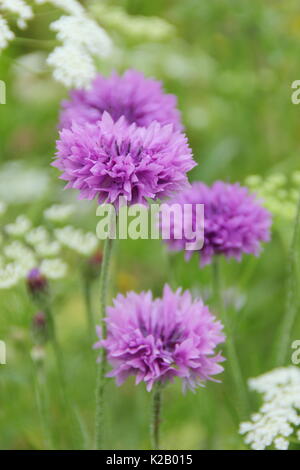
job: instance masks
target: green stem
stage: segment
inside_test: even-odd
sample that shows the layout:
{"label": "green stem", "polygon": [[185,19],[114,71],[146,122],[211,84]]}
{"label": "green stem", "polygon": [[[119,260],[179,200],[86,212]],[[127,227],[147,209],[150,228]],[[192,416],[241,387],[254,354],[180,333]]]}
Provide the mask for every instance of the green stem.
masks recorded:
{"label": "green stem", "polygon": [[35,375],[36,389],[36,395],[37,403],[42,425],[44,430],[46,448],[51,449],[53,448],[52,443],[51,427],[49,423],[49,417],[47,409],[46,400],[46,390],[47,388],[45,382],[46,382],[45,373],[45,368],[43,363],[35,366],[36,371]]}
{"label": "green stem", "polygon": [[58,371],[60,384],[64,405],[67,405],[68,401],[67,396],[67,383],[65,374],[65,370],[63,356],[57,336],[55,322],[53,314],[51,309],[49,305],[46,306],[45,311],[47,319],[47,323],[49,328],[50,339],[52,343],[55,356],[56,360],[57,369]]}
{"label": "green stem", "polygon": [[65,367],[63,354],[57,336],[54,316],[48,302],[45,307],[45,312],[47,317],[47,321],[49,328],[50,340],[52,344],[56,360],[56,362],[59,378],[62,397],[63,405],[70,420],[71,436],[72,434],[74,448],[81,448],[83,444],[83,437],[81,427],[76,413],[76,408],[73,406],[71,406],[68,397],[68,391]]}
{"label": "green stem", "polygon": [[90,341],[91,345],[94,342],[95,338],[95,320],[93,311],[92,306],[92,295],[91,282],[87,277],[83,275],[83,291],[87,321],[89,333]]}
{"label": "green stem", "polygon": [[281,332],[276,357],[276,366],[282,366],[286,364],[289,349],[291,342],[291,333],[295,320],[298,306],[297,297],[297,261],[296,257],[297,251],[297,245],[299,237],[300,213],[300,194],[299,197],[291,243],[288,257],[287,270],[287,291],[285,305],[285,315],[284,315],[281,327]]}
{"label": "green stem", "polygon": [[[107,362],[105,349],[101,347],[100,359],[100,363],[98,368],[96,390],[96,434],[95,432],[96,449],[100,450],[103,446],[104,432],[104,400],[106,365]],[[108,291],[109,271],[112,248],[113,240],[107,237],[104,244],[103,258],[100,277],[100,315],[102,331],[102,338],[106,338],[106,325],[104,321],[106,313],[107,299]]]}
{"label": "green stem", "polygon": [[152,450],[160,450],[160,427],[161,419],[162,397],[162,386],[159,382],[154,385],[152,401],[152,422],[151,426],[152,444]]}
{"label": "green stem", "polygon": [[213,261],[213,275],[214,295],[216,307],[225,327],[226,339],[225,343],[227,351],[228,359],[233,381],[235,386],[238,401],[236,409],[237,407],[241,419],[245,418],[248,414],[249,407],[248,396],[238,357],[233,336],[232,326],[226,310],[223,305],[221,284],[220,267],[219,260],[216,256]]}

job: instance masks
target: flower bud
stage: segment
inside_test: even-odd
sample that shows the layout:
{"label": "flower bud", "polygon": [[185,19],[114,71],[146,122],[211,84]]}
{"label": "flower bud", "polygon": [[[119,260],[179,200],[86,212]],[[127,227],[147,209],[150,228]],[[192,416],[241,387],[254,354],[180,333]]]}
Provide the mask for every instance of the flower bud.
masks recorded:
{"label": "flower bud", "polygon": [[32,332],[33,338],[35,343],[41,345],[46,343],[48,339],[48,328],[46,315],[44,312],[40,311],[35,314],[32,320]]}
{"label": "flower bud", "polygon": [[86,261],[84,269],[85,276],[89,279],[95,279],[99,276],[101,264],[102,264],[103,256],[102,251],[98,250]]}
{"label": "flower bud", "polygon": [[33,297],[38,299],[42,296],[48,293],[48,282],[46,278],[41,272],[38,268],[34,268],[28,273],[27,278],[27,287],[29,292]]}

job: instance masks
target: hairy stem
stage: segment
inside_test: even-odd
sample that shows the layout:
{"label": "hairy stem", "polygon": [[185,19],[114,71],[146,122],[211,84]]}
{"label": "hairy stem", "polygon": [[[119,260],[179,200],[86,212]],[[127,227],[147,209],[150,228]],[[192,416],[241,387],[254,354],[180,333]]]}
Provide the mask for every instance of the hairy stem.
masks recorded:
{"label": "hairy stem", "polygon": [[300,194],[299,197],[295,219],[294,226],[287,264],[287,291],[285,305],[285,310],[280,332],[279,342],[276,354],[276,366],[282,366],[286,364],[289,349],[291,342],[291,334],[298,308],[297,289],[297,245],[299,237],[300,213]]}
{"label": "hairy stem", "polygon": [[93,311],[92,306],[92,285],[90,280],[84,275],[83,276],[83,293],[85,305],[86,314],[89,334],[89,336],[91,344],[92,344],[95,338],[95,320]]}
{"label": "hairy stem", "polygon": [[161,419],[162,397],[162,386],[159,382],[154,385],[152,400],[152,419],[151,428],[152,446],[152,450],[160,450],[160,427]]}
{"label": "hairy stem", "polygon": [[[103,347],[100,354],[100,362],[97,373],[96,396],[96,434],[95,438],[96,442],[96,449],[100,450],[103,446],[104,434],[104,407],[105,399],[104,395],[106,378],[105,380],[106,368],[106,353]],[[106,325],[104,320],[106,312],[109,276],[109,271],[111,256],[113,240],[109,238],[107,238],[104,245],[103,258],[101,269],[100,282],[100,315],[102,331],[102,338],[106,338]]]}

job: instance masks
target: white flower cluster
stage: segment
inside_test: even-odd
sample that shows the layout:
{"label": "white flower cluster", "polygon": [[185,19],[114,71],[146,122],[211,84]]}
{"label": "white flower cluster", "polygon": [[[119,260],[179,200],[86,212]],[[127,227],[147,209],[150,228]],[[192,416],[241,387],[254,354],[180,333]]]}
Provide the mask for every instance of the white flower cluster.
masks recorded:
{"label": "white flower cluster", "polygon": [[83,15],[63,16],[51,24],[50,28],[57,33],[57,39],[62,42],[62,46],[57,47],[49,56],[47,61],[54,69],[54,75],[57,80],[63,83],[68,87],[73,86],[84,88],[88,87],[96,74],[96,69],[92,57],[93,55],[104,58],[108,57],[112,49],[112,44],[110,39],[106,32],[94,21]]}
{"label": "white flower cluster", "polygon": [[8,46],[8,43],[14,38],[14,34],[9,28],[7,22],[4,18],[0,16],[0,51],[4,49]]}
{"label": "white flower cluster", "polygon": [[68,268],[67,264],[60,259],[56,258],[57,259],[46,259],[42,261],[39,268],[40,268],[41,273],[49,279],[54,279],[52,280],[59,279],[65,277]]}
{"label": "white flower cluster", "polygon": [[31,227],[31,221],[26,217],[27,216],[21,215],[16,218],[16,219],[14,223],[8,224],[4,227],[5,232],[10,235],[13,236],[23,236]]}
{"label": "white flower cluster", "polygon": [[0,0],[0,9],[17,16],[17,24],[19,28],[24,29],[27,25],[28,20],[29,20],[33,17],[33,13],[32,8],[28,5],[22,0]]}
{"label": "white flower cluster", "polygon": [[60,229],[56,229],[54,232],[57,239],[61,244],[75,251],[80,254],[87,256],[91,255],[96,249],[98,244],[98,240],[96,236],[91,232],[84,233],[81,230],[69,225],[64,227]]}
{"label": "white flower cluster", "polygon": [[5,257],[10,261],[1,267],[0,274],[0,288],[4,289],[13,287],[15,285],[20,281],[25,278],[29,271],[37,265],[37,261],[34,252],[29,248],[19,241],[14,241],[9,244],[5,246],[3,250]]}
{"label": "white flower cluster", "polygon": [[[0,289],[6,289],[14,286],[26,278],[30,270],[34,268],[39,268],[42,273],[49,279],[59,279],[65,277],[67,272],[68,266],[63,260],[57,257],[64,252],[62,246],[70,248],[78,254],[82,256],[90,256],[96,251],[98,244],[98,239],[92,232],[84,232],[71,226],[64,226],[61,228],[46,227],[42,225],[37,227],[33,227],[31,222],[25,215],[19,215],[14,222],[3,226],[3,237],[0,241],[3,246],[1,251],[3,255],[0,259]],[[54,204],[44,211],[44,216],[48,221],[55,222],[65,221],[71,214],[75,210],[73,205]],[[6,205],[3,204],[3,212]]]}
{"label": "white flower cluster", "polygon": [[56,7],[61,9],[67,12],[72,15],[79,15],[84,14],[84,9],[82,5],[76,0],[35,0],[36,4],[42,4],[49,3]]}
{"label": "white flower cluster", "polygon": [[110,5],[112,4],[107,5],[103,2],[95,2],[92,8],[96,16],[100,19],[102,24],[117,31],[126,36],[133,39],[141,40],[158,41],[163,40],[171,36],[174,32],[175,28],[168,22],[158,17],[134,15],[129,15],[122,7]]}
{"label": "white flower cluster", "polygon": [[[80,3],[75,0],[35,0],[36,4],[40,4],[49,3],[65,11],[68,15],[61,16],[58,20],[51,23],[50,28],[56,32],[57,39],[63,44],[54,49],[52,53],[48,56],[47,63],[54,69],[53,74],[55,79],[68,87],[87,88],[96,74],[96,67],[94,61],[94,57],[106,58],[112,53],[112,41],[104,29],[94,21],[88,17],[84,8]],[[0,11],[2,10],[17,15],[17,23],[20,28],[24,28],[28,20],[33,17],[33,12],[31,7],[23,0],[0,0]],[[14,34],[10,29],[5,19],[0,16],[0,50],[5,48],[10,40],[14,39]]]}
{"label": "white flower cluster", "polygon": [[0,271],[0,288],[3,289],[7,289],[12,287],[17,284],[20,278],[20,272],[19,268],[16,263],[9,263],[2,268],[1,266]]}
{"label": "white flower cluster", "polygon": [[49,220],[53,222],[60,222],[64,221],[70,217],[74,211],[76,209],[71,205],[55,204],[50,207],[44,211],[44,217]]}
{"label": "white flower cluster", "polygon": [[286,450],[289,446],[289,439],[294,433],[300,441],[300,430],[296,430],[300,425],[300,369],[293,366],[284,368],[278,368],[258,377],[249,380],[249,388],[263,394],[263,404],[258,412],[251,416],[251,421],[241,423],[240,428],[240,433],[245,435],[245,443],[250,445],[253,450],[262,450],[272,445],[279,450]]}
{"label": "white flower cluster", "polygon": [[246,178],[245,183],[250,189],[253,192],[257,194],[257,196],[261,198],[266,208],[270,210],[280,220],[284,219],[287,220],[293,220],[296,214],[297,204],[299,199],[300,183],[300,172],[296,171],[288,177],[281,173],[274,173],[263,179],[260,175],[251,175]]}
{"label": "white flower cluster", "polygon": [[21,162],[14,161],[12,162],[8,162],[1,166],[0,173],[0,179],[1,183],[0,188],[0,198],[3,202],[10,203],[15,203],[19,204],[32,203],[33,200],[44,196],[49,187],[50,180],[48,171],[38,168],[29,167]]}

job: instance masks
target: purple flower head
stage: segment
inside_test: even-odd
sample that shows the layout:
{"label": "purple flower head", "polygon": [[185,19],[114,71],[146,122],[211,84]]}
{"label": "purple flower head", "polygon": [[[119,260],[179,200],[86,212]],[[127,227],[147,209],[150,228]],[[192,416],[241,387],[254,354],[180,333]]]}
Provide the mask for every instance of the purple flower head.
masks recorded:
{"label": "purple flower head", "polygon": [[41,294],[44,294],[48,289],[48,282],[46,278],[41,272],[38,268],[34,268],[29,271],[26,281],[27,283],[27,287],[30,293],[34,296]]}
{"label": "purple flower head", "polygon": [[[176,203],[181,205],[188,204],[193,204],[192,216],[190,223],[195,230],[195,204],[204,204],[204,244],[202,249],[198,251],[202,266],[210,263],[214,255],[224,255],[228,258],[232,257],[240,261],[243,254],[253,254],[257,257],[261,250],[261,242],[268,242],[270,238],[271,215],[247,189],[237,184],[229,184],[217,180],[211,187],[199,182],[193,183],[190,188],[168,201],[169,204]],[[187,241],[184,237],[180,240],[172,237],[168,242],[170,249],[177,251],[183,250]],[[193,251],[186,251],[186,258],[192,257]],[[174,231],[174,227],[171,227],[171,236]]]}
{"label": "purple flower head", "polygon": [[127,70],[122,77],[115,73],[107,78],[100,75],[95,79],[90,90],[72,90],[70,96],[70,100],[62,103],[62,110],[60,118],[60,128],[70,128],[73,122],[81,124],[86,122],[95,123],[101,119],[102,115],[105,111],[109,112],[113,120],[116,121],[122,116],[124,116],[128,124],[134,123],[138,126],[142,127],[146,127],[154,121],[157,121],[162,124],[173,124],[178,131],[182,129],[179,112],[176,108],[176,96],[164,93],[160,82],[152,79],[148,79],[140,72],[133,70]]}
{"label": "purple flower head", "polygon": [[225,339],[222,329],[222,325],[210,312],[200,299],[193,301],[188,290],[182,293],[180,288],[174,293],[167,284],[164,289],[162,298],[153,299],[151,292],[143,292],[139,294],[130,291],[126,296],[119,294],[116,298],[112,307],[108,307],[106,320],[108,334],[106,340],[101,340],[101,328],[97,329],[100,340],[94,347],[99,348],[104,347],[107,352],[107,357],[114,369],[107,376],[116,378],[117,385],[121,384],[130,376],[136,376],[136,384],[144,381],[149,392],[154,383],[173,381],[176,376],[182,379],[184,388],[194,389],[207,380],[213,380],[212,376],[221,372],[224,368],[218,363],[225,359],[215,351],[215,347]]}
{"label": "purple flower head", "polygon": [[152,122],[147,128],[137,127],[135,123],[128,126],[123,116],[116,123],[106,111],[97,124],[73,125],[71,129],[63,129],[60,133],[60,138],[57,142],[57,148],[56,161],[52,164],[62,171],[61,179],[68,181],[67,188],[74,188],[80,191],[80,198],[92,199],[97,198],[98,202],[117,203],[121,195],[129,204],[140,203],[146,203],[146,198],[156,199],[169,196],[174,192],[182,189],[188,185],[186,173],[193,168],[195,164],[185,135],[178,131],[173,131],[173,125],[169,124],[163,126],[157,122]]}

